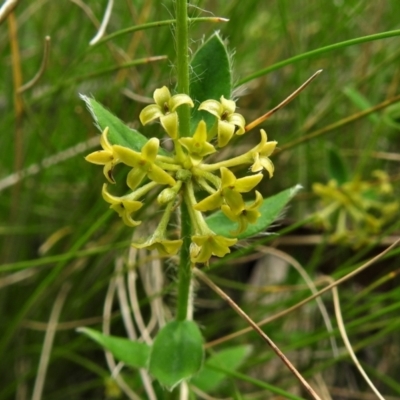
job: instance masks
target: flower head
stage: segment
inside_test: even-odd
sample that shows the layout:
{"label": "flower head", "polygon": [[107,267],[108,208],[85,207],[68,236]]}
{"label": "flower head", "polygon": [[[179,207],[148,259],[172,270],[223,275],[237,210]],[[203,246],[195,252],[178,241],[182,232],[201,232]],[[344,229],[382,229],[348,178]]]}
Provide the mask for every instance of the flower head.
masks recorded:
{"label": "flower head", "polygon": [[152,104],[144,108],[139,115],[141,122],[144,125],[158,118],[160,119],[160,123],[171,138],[175,139],[178,135],[178,117],[176,109],[183,104],[186,104],[192,107],[194,106],[193,102],[189,96],[185,94],[179,94],[172,96],[168,88],[166,86],[155,90],[153,97],[156,104]]}
{"label": "flower head", "polygon": [[99,150],[89,154],[84,158],[89,162],[100,165],[104,165],[103,172],[107,180],[111,183],[115,183],[115,181],[112,172],[113,168],[119,161],[118,157],[115,153],[112,146],[109,142],[107,137],[109,130],[107,126],[102,133],[100,140],[100,143],[103,149],[104,150]]}
{"label": "flower head", "polygon": [[[217,135],[219,148],[228,144],[234,134],[241,135],[245,133],[245,121],[242,115],[235,113],[236,106],[234,101],[220,97],[220,101],[207,100],[200,105],[199,109],[210,113],[217,119],[214,125],[208,132],[206,122],[201,119],[192,137],[189,131],[181,133],[183,137],[179,138],[179,124],[177,108],[185,104],[193,108],[193,102],[187,94],[172,95],[166,86],[154,91],[155,103],[144,108],[140,114],[140,120],[144,125],[159,118],[162,126],[171,138],[175,150],[168,153],[160,151],[160,139],[152,137],[142,147],[139,152],[136,147],[140,141],[133,134],[132,138],[125,138],[129,143],[128,147],[120,144],[111,145],[107,138],[108,128],[105,129],[101,137],[102,150],[90,154],[85,158],[91,162],[104,166],[104,174],[109,182],[115,183],[111,172],[115,164],[122,163],[132,168],[129,172],[126,181],[131,192],[120,197],[110,194],[107,190],[107,185],[103,185],[102,196],[119,215],[127,226],[135,227],[142,222],[133,219],[133,214],[144,206],[142,198],[151,191],[153,198],[157,198],[157,205],[164,208],[163,215],[156,230],[147,238],[136,241],[131,245],[140,249],[158,250],[160,254],[169,256],[177,253],[182,245],[183,239],[170,239],[168,232],[171,216],[182,202],[182,221],[186,230],[185,236],[191,238],[190,251],[190,258],[193,263],[208,263],[212,256],[224,257],[238,240],[218,235],[219,227],[211,229],[203,213],[220,208],[223,214],[238,224],[237,230],[232,234],[236,235],[247,230],[249,224],[254,224],[261,217],[260,209],[263,199],[261,194],[256,191],[254,203],[248,204],[244,203],[243,194],[251,191],[259,184],[263,177],[262,170],[266,169],[271,177],[275,169],[269,158],[276,146],[276,142],[268,142],[266,132],[261,129],[261,142],[250,150],[234,157],[212,163],[207,163],[207,156],[216,153],[217,149],[208,141]],[[254,174],[237,178],[231,168],[249,167]],[[208,195],[198,203],[195,192],[200,187]],[[184,125],[189,127],[191,121],[187,120]],[[120,143],[117,135],[115,140]]]}
{"label": "flower head", "polygon": [[218,147],[224,147],[230,140],[234,133],[241,135],[245,133],[245,120],[241,114],[235,113],[236,105],[234,101],[225,99],[222,95],[220,101],[212,100],[207,100],[200,104],[198,109],[207,111],[213,115],[218,119],[218,125],[217,129],[218,139]]}

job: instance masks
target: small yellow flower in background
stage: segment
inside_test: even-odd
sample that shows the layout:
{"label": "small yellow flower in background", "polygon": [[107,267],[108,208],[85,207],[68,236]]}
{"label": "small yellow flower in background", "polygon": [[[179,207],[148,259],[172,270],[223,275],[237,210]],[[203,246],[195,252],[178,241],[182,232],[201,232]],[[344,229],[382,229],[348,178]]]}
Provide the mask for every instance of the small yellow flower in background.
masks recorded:
{"label": "small yellow flower in background", "polygon": [[227,145],[231,139],[234,133],[238,135],[241,135],[245,133],[245,120],[241,114],[235,113],[236,105],[234,101],[225,99],[222,95],[220,101],[212,100],[207,100],[200,104],[198,110],[204,110],[215,116],[218,120],[217,132],[218,136],[218,146],[223,147]]}
{"label": "small yellow flower in background", "polygon": [[[170,256],[176,254],[182,246],[182,239],[170,239],[168,233],[168,228],[172,214],[181,202],[186,203],[192,229],[190,253],[191,262],[207,264],[212,256],[222,257],[231,252],[231,248],[238,240],[217,234],[210,229],[202,213],[220,208],[230,220],[238,223],[236,234],[246,231],[249,224],[254,224],[261,215],[259,210],[263,201],[262,195],[256,190],[254,203],[245,204],[242,194],[252,191],[263,179],[262,172],[265,168],[271,178],[275,169],[269,158],[276,146],[276,142],[268,142],[266,133],[261,130],[261,142],[255,147],[241,155],[212,164],[207,163],[207,157],[218,151],[209,141],[218,134],[218,146],[223,147],[228,143],[234,134],[240,135],[245,132],[245,120],[241,115],[235,112],[236,106],[234,101],[225,99],[222,95],[220,102],[213,100],[207,100],[200,105],[199,110],[208,111],[218,119],[216,124],[209,132],[203,119],[199,122],[192,137],[189,133],[179,138],[179,121],[176,109],[183,104],[193,107],[193,103],[189,96],[181,94],[172,96],[166,86],[154,91],[155,103],[144,108],[140,114],[140,119],[143,125],[159,118],[162,127],[173,140],[176,153],[171,155],[160,155],[160,139],[150,138],[139,152],[117,144],[111,145],[107,137],[108,127],[104,131],[100,140],[103,150],[87,155],[86,160],[104,166],[104,174],[109,182],[115,183],[112,173],[113,168],[118,162],[131,168],[126,179],[127,186],[131,189],[130,193],[119,197],[109,193],[105,184],[102,191],[103,198],[118,214],[126,225],[136,228],[141,222],[133,219],[133,214],[141,209],[145,201],[144,197],[151,192],[157,199],[157,203],[164,209],[157,229],[147,238],[134,241],[131,246],[140,249],[157,250],[162,256]],[[232,172],[231,167],[249,167],[252,174],[239,178]],[[195,191],[199,189],[203,189],[209,194],[198,202]]]}
{"label": "small yellow flower in background", "polygon": [[186,104],[192,107],[194,106],[193,102],[189,96],[184,94],[179,94],[172,96],[168,88],[165,86],[159,89],[156,89],[153,96],[155,103],[145,107],[141,112],[139,116],[142,124],[145,125],[154,120],[159,118],[161,124],[170,137],[174,139],[178,137],[178,116],[176,110],[180,105]]}
{"label": "small yellow flower in background", "polygon": [[106,127],[103,132],[100,139],[100,143],[103,149],[89,154],[89,155],[84,158],[89,162],[100,165],[104,165],[103,172],[107,180],[111,183],[115,183],[115,181],[112,172],[114,167],[119,161],[118,157],[116,156],[112,146],[109,142],[107,136],[110,128]]}
{"label": "small yellow flower in background", "polygon": [[314,193],[321,198],[322,207],[315,215],[316,221],[323,226],[326,230],[331,231],[330,241],[334,243],[347,243],[352,244],[356,248],[367,243],[372,239],[374,235],[379,235],[383,228],[390,223],[398,212],[399,206],[399,202],[393,197],[393,189],[389,181],[387,174],[383,171],[375,171],[371,174],[377,181],[363,181],[356,178],[352,181],[346,182],[340,185],[334,180],[329,181],[326,185],[319,183],[314,183],[313,188]]}

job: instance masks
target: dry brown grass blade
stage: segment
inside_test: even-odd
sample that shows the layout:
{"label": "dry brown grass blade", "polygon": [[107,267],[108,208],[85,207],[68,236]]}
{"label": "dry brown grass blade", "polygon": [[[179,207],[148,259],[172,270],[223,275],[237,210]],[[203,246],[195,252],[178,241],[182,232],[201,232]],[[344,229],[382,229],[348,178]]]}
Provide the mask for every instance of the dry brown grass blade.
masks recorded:
{"label": "dry brown grass blade", "polygon": [[348,351],[354,363],[366,382],[370,387],[377,397],[381,400],[385,400],[378,390],[372,382],[362,367],[355,354],[353,350],[350,342],[348,338],[342,316],[341,312],[339,296],[338,291],[336,286],[332,290],[336,319],[337,317],[338,327],[340,332],[343,340]]}
{"label": "dry brown grass blade", "polygon": [[234,311],[250,325],[251,329],[255,331],[272,349],[299,381],[306,391],[311,395],[313,399],[318,400],[322,400],[318,395],[289,360],[281,351],[276,345],[260,328],[228,295],[223,291],[208,278],[204,273],[199,270],[195,268],[193,271],[196,276],[205,283],[215,292],[229,304]]}
{"label": "dry brown grass blade", "polygon": [[[296,310],[311,301],[325,293],[329,291],[334,287],[339,285],[355,276],[369,267],[385,255],[394,248],[400,243],[400,239],[397,239],[395,242],[382,252],[355,270],[336,281],[330,284],[313,295],[308,297],[295,305],[273,315],[257,323],[258,326],[261,326],[280,318]],[[252,327],[248,327],[210,342],[205,345],[206,348],[209,348],[232,339],[252,331]]]}
{"label": "dry brown grass blade", "polygon": [[400,95],[397,95],[378,104],[361,112],[356,113],[350,116],[340,120],[323,128],[317,130],[292,141],[282,146],[273,153],[277,154],[303,143],[334,130],[342,127],[360,119],[373,113],[383,109],[395,103],[400,101]]}
{"label": "dry brown grass blade", "polygon": [[36,74],[30,81],[18,88],[17,92],[20,94],[25,91],[33,87],[39,80],[43,74],[47,66],[48,60],[49,59],[50,47],[51,40],[50,36],[45,36],[43,56],[41,65],[37,73]]}
{"label": "dry brown grass blade", "polygon": [[315,73],[305,82],[297,89],[284,100],[271,110],[266,113],[260,117],[248,124],[245,128],[246,132],[254,128],[258,125],[263,122],[275,113],[294,99],[303,89],[322,72],[322,70],[319,70]]}

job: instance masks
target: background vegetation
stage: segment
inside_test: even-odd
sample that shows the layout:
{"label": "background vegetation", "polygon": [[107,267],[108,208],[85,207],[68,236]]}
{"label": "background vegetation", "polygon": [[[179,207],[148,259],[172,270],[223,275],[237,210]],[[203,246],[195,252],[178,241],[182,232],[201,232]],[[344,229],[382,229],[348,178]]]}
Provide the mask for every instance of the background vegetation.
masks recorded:
{"label": "background vegetation", "polygon": [[[126,255],[132,233],[110,210],[100,195],[103,177],[99,169],[85,162],[83,156],[97,146],[98,131],[78,94],[92,95],[125,122],[149,135],[159,135],[157,125],[141,128],[137,116],[158,86],[174,86],[174,32],[170,25],[126,34],[90,49],[89,45],[104,14],[107,1],[34,0],[21,3],[15,11],[16,36],[8,20],[0,26],[0,107],[1,111],[0,160],[0,274],[0,399],[31,399],[39,375],[43,379],[43,399],[78,399],[129,398],[113,384],[102,349],[74,330],[83,325],[101,329],[105,307],[112,317],[111,332],[125,336],[119,298],[110,305],[113,278],[117,277],[119,255]],[[189,9],[192,17],[213,15],[230,19],[225,23],[194,23],[190,28],[192,52],[213,32],[219,29],[232,51],[239,110],[250,122],[276,105],[319,69],[325,70],[298,98],[261,125],[283,151],[274,156],[275,176],[261,187],[265,197],[300,183],[304,188],[285,214],[269,231],[282,234],[264,237],[265,246],[243,256],[241,252],[250,242],[242,243],[232,257],[212,264],[207,273],[257,321],[288,308],[311,293],[300,273],[290,266],[297,263],[320,285],[327,274],[337,280],[393,243],[399,229],[398,215],[375,237],[356,249],[348,244],[329,244],[328,233],[310,223],[309,217],[319,208],[311,184],[329,181],[329,147],[342,157],[353,177],[370,180],[373,169],[385,170],[398,196],[400,111],[395,104],[340,126],[342,120],[399,95],[399,37],[392,37],[339,48],[294,62],[250,80],[251,75],[286,59],[334,44],[399,28],[400,3],[396,0],[382,1],[353,0],[311,1],[296,0],[194,1]],[[398,259],[395,253],[339,287],[344,322],[351,342],[368,374],[387,399],[400,399],[400,301]],[[332,329],[332,339],[315,302],[265,326],[267,332],[325,399],[375,399],[349,357],[338,331],[331,294],[323,295]],[[210,352],[241,344],[249,344],[253,349],[237,371],[208,394],[218,398],[255,399],[277,398],[264,384],[302,396],[293,378],[265,344],[251,332],[208,348]],[[137,296],[146,322],[155,314],[152,300],[162,294],[167,305],[174,305],[174,262],[142,268],[149,260],[142,257],[138,262]],[[208,341],[213,341],[246,326],[215,294],[198,283],[195,315]],[[133,26],[173,18],[172,1],[128,0],[115,2],[107,33]],[[16,88],[31,79],[40,67],[46,34],[52,38],[48,65],[37,85],[15,96]],[[145,399],[137,373],[124,369],[125,380]],[[235,142],[235,153],[259,139],[255,132]],[[167,58],[125,68],[124,63],[161,54]],[[50,352],[46,376],[38,363],[45,348]],[[155,228],[149,212],[148,223],[141,232]],[[52,346],[48,320],[52,321],[55,335]],[[324,132],[305,141],[311,133]],[[197,392],[198,398],[212,398]],[[336,129],[326,127],[340,123]]]}

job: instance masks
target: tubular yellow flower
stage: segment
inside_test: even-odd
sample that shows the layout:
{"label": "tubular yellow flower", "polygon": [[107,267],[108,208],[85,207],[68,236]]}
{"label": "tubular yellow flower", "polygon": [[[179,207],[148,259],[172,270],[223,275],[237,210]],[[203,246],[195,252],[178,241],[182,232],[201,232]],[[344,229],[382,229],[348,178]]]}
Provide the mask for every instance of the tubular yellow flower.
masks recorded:
{"label": "tubular yellow flower", "polygon": [[153,235],[143,242],[141,243],[137,242],[130,244],[136,248],[141,249],[145,248],[149,250],[157,250],[161,256],[175,255],[179,250],[182,245],[183,240],[169,240],[161,237],[157,237]]}
{"label": "tubular yellow flower", "polygon": [[202,119],[198,125],[193,137],[186,137],[179,139],[179,142],[188,150],[189,156],[193,164],[194,165],[198,165],[202,160],[204,156],[214,153],[216,150],[214,146],[207,141],[207,131],[206,124]]}
{"label": "tubular yellow flower", "polygon": [[229,247],[234,245],[237,241],[237,239],[230,239],[219,235],[211,234],[207,234],[205,235],[196,235],[192,236],[192,244],[190,250],[190,256],[193,263],[207,263],[213,254],[219,257],[222,257],[231,252]]}
{"label": "tubular yellow flower", "polygon": [[274,151],[278,142],[274,141],[267,142],[267,133],[262,129],[260,130],[261,136],[261,140],[259,144],[251,150],[253,157],[254,162],[251,168],[251,172],[258,172],[264,169],[268,171],[270,178],[273,176],[274,170],[274,166],[272,162],[269,157]]}
{"label": "tubular yellow flower", "polygon": [[112,205],[109,207],[116,211],[126,225],[133,227],[140,225],[141,221],[136,221],[132,219],[131,214],[135,212],[140,209],[143,205],[143,203],[139,201],[131,200],[128,198],[114,196],[107,192],[107,184],[104,184],[102,190],[102,195],[104,200]]}
{"label": "tubular yellow flower", "polygon": [[106,178],[109,182],[114,184],[115,182],[112,172],[114,166],[120,162],[113,149],[113,146],[109,142],[107,137],[109,130],[107,126],[102,133],[100,140],[100,143],[103,149],[104,150],[99,150],[89,154],[84,158],[89,162],[100,165],[104,165],[103,172]]}
{"label": "tubular yellow flower", "polygon": [[183,104],[186,104],[192,107],[194,106],[193,102],[189,96],[185,94],[179,94],[171,96],[169,89],[165,86],[155,90],[153,97],[156,104],[152,104],[144,108],[139,115],[141,122],[144,125],[158,118],[160,119],[160,123],[171,138],[175,139],[178,135],[178,117],[176,109]]}
{"label": "tubular yellow flower", "polygon": [[163,216],[156,230],[149,238],[139,242],[132,243],[132,246],[136,248],[141,249],[145,248],[149,250],[157,249],[161,255],[173,255],[177,253],[181,246],[183,242],[181,239],[177,240],[171,240],[167,239],[166,234],[167,227],[170,219],[174,204],[174,200],[168,203],[166,208],[165,208]]}
{"label": "tubular yellow flower", "polygon": [[221,186],[219,190],[204,199],[195,205],[194,208],[199,211],[209,211],[220,207],[225,202],[232,210],[235,214],[241,211],[244,206],[244,202],[240,193],[246,193],[253,189],[263,178],[262,174],[258,174],[244,177],[239,179],[228,169],[222,166],[221,171]]}
{"label": "tubular yellow flower", "polygon": [[218,125],[217,129],[218,137],[218,146],[223,147],[230,141],[234,133],[241,135],[245,133],[245,119],[241,114],[235,113],[236,105],[234,101],[225,99],[222,95],[220,101],[212,100],[207,100],[200,104],[198,109],[207,111],[213,115],[218,119]]}
{"label": "tubular yellow flower", "polygon": [[235,214],[230,207],[226,205],[222,205],[221,209],[224,214],[231,220],[238,223],[238,229],[230,234],[235,235],[244,232],[247,228],[249,223],[254,224],[261,215],[258,209],[262,206],[263,199],[262,195],[256,190],[256,199],[251,205],[247,206],[245,205],[241,211]]}
{"label": "tubular yellow flower", "polygon": [[160,184],[167,184],[172,186],[176,184],[175,179],[155,163],[159,146],[159,140],[156,138],[151,138],[143,147],[140,153],[123,146],[117,145],[113,146],[114,151],[118,156],[121,162],[134,168],[128,173],[127,182],[128,186],[133,190],[142,182],[143,178],[147,175],[149,179]]}

